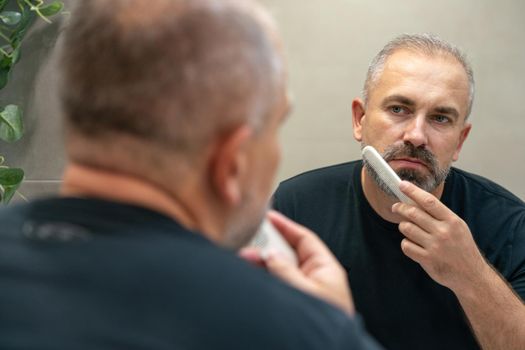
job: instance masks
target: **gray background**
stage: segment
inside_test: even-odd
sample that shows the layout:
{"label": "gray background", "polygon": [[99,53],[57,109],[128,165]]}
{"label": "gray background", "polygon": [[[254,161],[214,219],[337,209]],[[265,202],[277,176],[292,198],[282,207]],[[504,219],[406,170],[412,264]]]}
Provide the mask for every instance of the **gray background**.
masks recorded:
{"label": "gray background", "polygon": [[[473,65],[477,86],[476,97],[472,117],[473,129],[455,166],[487,177],[501,184],[523,199],[525,195],[525,187],[522,183],[525,172],[525,140],[523,133],[525,110],[525,39],[525,2],[517,0],[399,0],[301,0],[262,0],[276,18],[284,38],[290,71],[290,85],[294,98],[294,111],[282,130],[283,161],[276,180],[281,180],[306,170],[359,158],[359,146],[351,136],[351,100],[359,95],[369,61],[389,39],[401,33],[431,32],[464,48]],[[0,143],[0,153],[6,154],[11,165],[23,167],[26,171],[27,179],[20,191],[30,198],[57,191],[64,163],[62,132],[59,125],[60,115],[56,100],[57,66],[55,58],[54,39],[59,31],[57,23],[50,26],[40,25],[31,32],[24,46],[24,56],[17,67],[8,91],[0,90],[0,102],[18,102],[25,106],[26,135],[20,142],[11,145]]]}

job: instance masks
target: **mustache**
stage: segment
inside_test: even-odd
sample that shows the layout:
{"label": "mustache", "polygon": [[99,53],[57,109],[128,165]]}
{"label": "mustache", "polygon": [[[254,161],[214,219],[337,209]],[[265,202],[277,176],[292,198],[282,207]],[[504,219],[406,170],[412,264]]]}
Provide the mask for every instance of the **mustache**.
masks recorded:
{"label": "mustache", "polygon": [[431,172],[435,173],[438,167],[436,157],[432,152],[425,148],[416,147],[410,143],[405,143],[401,145],[393,145],[387,148],[382,156],[388,162],[394,159],[403,157],[407,157],[416,159],[420,161],[428,167]]}

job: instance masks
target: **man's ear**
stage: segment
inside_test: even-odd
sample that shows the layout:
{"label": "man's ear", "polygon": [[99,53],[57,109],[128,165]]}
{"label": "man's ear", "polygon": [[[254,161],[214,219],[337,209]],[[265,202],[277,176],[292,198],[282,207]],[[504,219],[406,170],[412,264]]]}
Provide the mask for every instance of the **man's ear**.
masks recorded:
{"label": "man's ear", "polygon": [[459,142],[455,152],[453,156],[453,161],[457,161],[459,159],[459,155],[462,148],[464,142],[467,138],[469,134],[472,127],[472,124],[468,123],[465,123],[465,124],[462,130],[461,130]]}
{"label": "man's ear", "polygon": [[352,114],[353,136],[358,142],[362,142],[362,123],[365,116],[365,109],[364,102],[359,98],[357,98],[352,101]]}
{"label": "man's ear", "polygon": [[209,167],[209,174],[212,187],[219,199],[232,206],[239,204],[242,198],[243,181],[245,181],[248,164],[248,151],[247,147],[250,139],[253,132],[250,126],[243,124],[230,131],[216,142],[212,151],[211,159]]}

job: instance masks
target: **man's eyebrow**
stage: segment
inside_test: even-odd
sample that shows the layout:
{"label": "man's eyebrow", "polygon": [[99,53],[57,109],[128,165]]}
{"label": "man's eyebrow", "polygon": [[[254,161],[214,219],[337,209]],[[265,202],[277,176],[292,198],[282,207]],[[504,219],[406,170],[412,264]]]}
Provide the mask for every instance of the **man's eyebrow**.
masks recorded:
{"label": "man's eyebrow", "polygon": [[395,94],[397,95],[392,95],[387,97],[383,100],[382,105],[384,106],[390,103],[394,102],[398,103],[411,107],[416,105],[415,101],[414,101],[410,99],[405,96]]}
{"label": "man's eyebrow", "polygon": [[[412,107],[416,105],[415,101],[414,101],[409,98],[405,96],[396,94],[397,95],[392,95],[387,97],[383,100],[382,105],[385,106],[388,104],[393,102]],[[459,118],[459,112],[456,108],[447,106],[439,106],[432,109],[436,113],[445,114],[457,119]]]}
{"label": "man's eyebrow", "polygon": [[444,106],[439,106],[433,109],[437,113],[449,115],[456,119],[458,119],[459,115],[459,113],[456,108]]}

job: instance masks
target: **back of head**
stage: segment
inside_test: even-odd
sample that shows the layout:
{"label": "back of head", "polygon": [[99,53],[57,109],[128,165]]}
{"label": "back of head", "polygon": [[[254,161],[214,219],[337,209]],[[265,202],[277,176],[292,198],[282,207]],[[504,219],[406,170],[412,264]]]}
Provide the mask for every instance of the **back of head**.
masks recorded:
{"label": "back of head", "polygon": [[[96,164],[105,154],[94,156],[73,146],[80,139],[83,149],[87,145],[104,149],[105,144],[111,145],[123,141],[138,145],[133,149],[143,151],[163,149],[177,153],[186,159],[192,159],[215,137],[228,128],[243,123],[251,123],[255,129],[264,124],[265,118],[276,97],[276,88],[282,78],[281,58],[276,46],[272,21],[254,2],[246,0],[91,0],[78,3],[66,32],[62,62],[64,71],[61,97],[65,114],[69,156],[76,162]],[[119,166],[112,159],[105,166]]]}
{"label": "back of head", "polygon": [[472,68],[466,58],[465,54],[457,47],[449,43],[434,35],[428,34],[403,34],[388,42],[374,58],[371,62],[368,70],[363,90],[363,98],[366,105],[368,99],[370,90],[378,80],[385,66],[387,59],[396,52],[401,50],[405,50],[428,56],[436,56],[440,55],[450,57],[456,60],[464,69],[469,81],[469,105],[467,111],[467,116],[469,115],[472,107],[474,96],[474,80]]}

